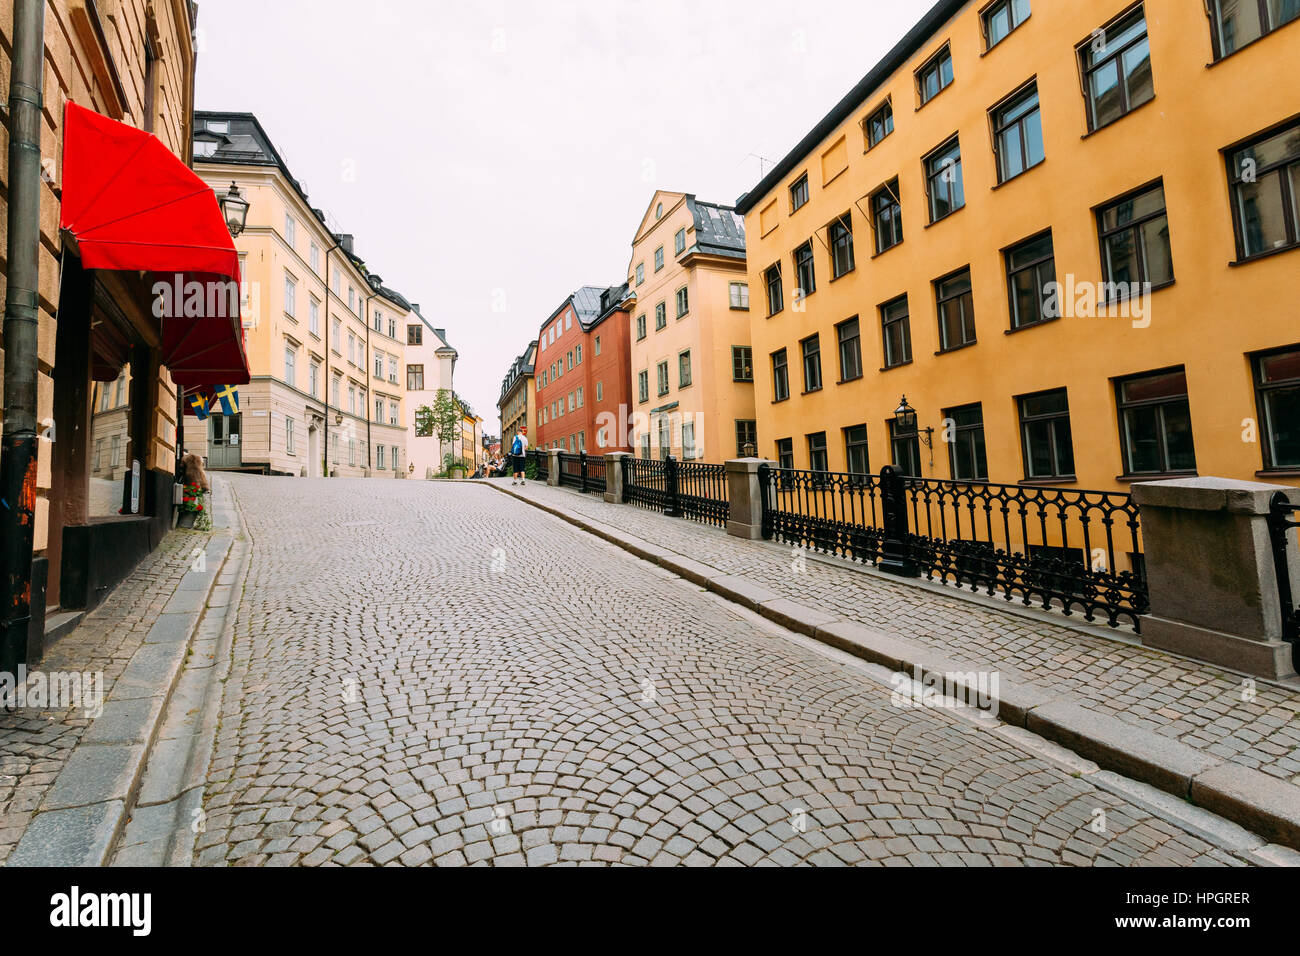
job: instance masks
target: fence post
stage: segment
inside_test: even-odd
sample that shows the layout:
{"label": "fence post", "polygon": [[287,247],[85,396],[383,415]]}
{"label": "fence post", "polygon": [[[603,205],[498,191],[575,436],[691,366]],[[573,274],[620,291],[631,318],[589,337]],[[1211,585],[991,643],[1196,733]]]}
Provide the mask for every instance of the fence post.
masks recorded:
{"label": "fence post", "polygon": [[670,454],[665,460],[665,505],[664,516],[678,517],[682,515],[678,499],[678,461]]}
{"label": "fence post", "polygon": [[904,480],[892,466],[885,466],[880,473],[882,500],[882,520],[884,536],[881,559],[878,566],[880,570],[903,577],[917,577],[918,573],[906,541],[909,529]]}
{"label": "fence post", "polygon": [[623,459],[631,457],[629,453],[623,452],[605,453],[606,489],[603,500],[608,503],[623,504],[624,480]]}
{"label": "fence post", "polygon": [[556,487],[560,485],[561,463],[560,455],[562,450],[555,448],[546,450],[549,457],[547,481],[548,486]]}
{"label": "fence post", "polygon": [[580,490],[585,494],[588,489],[587,476],[588,472],[587,467],[587,454],[584,448],[579,454],[580,472]]}
{"label": "fence post", "polygon": [[729,503],[729,517],[726,528],[729,535],[756,540],[763,538],[763,512],[762,491],[759,480],[759,468],[765,464],[771,466],[776,463],[758,458],[743,458],[725,461]]}
{"label": "fence post", "polygon": [[[1139,506],[1150,611],[1141,618],[1141,643],[1273,680],[1295,674],[1293,647],[1283,640],[1283,611],[1269,533],[1270,500],[1277,491],[1296,493],[1294,488],[1211,476],[1139,483],[1133,487],[1133,501]],[[1300,559],[1292,535],[1287,547],[1292,594],[1300,580]]]}

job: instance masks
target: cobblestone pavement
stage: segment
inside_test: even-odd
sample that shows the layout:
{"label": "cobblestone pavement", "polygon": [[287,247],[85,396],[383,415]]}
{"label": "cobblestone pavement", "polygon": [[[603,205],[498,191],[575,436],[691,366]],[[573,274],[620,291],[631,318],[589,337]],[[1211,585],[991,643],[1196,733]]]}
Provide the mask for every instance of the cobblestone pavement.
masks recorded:
{"label": "cobblestone pavement", "polygon": [[[1238,864],[1242,861],[1092,783],[944,712],[892,707],[889,689],[853,667],[774,634],[770,626],[678,578],[478,483],[274,479],[231,478],[253,544],[205,798],[206,822],[196,850],[199,865],[727,864]],[[1092,831],[1101,810],[1106,832]]]}
{"label": "cobblestone pavement", "polygon": [[1196,662],[1012,615],[834,564],[807,559],[796,574],[791,549],[766,542],[752,542],[727,535],[723,530],[627,505],[607,504],[600,498],[529,481],[526,494],[548,505],[597,519],[727,573],[740,575],[804,606],[830,608],[865,625],[930,646],[953,657],[995,669],[1011,679],[1075,695],[1082,706],[1146,728],[1212,754],[1300,785],[1300,692],[1259,684],[1253,700],[1244,701],[1242,678]]}
{"label": "cobblestone pavement", "polygon": [[[103,699],[110,699],[113,685],[145,638],[190,565],[192,549],[205,546],[211,535],[190,531],[173,531],[74,631],[51,647],[37,669],[43,672],[103,673]],[[0,709],[0,864],[8,858],[55,778],[92,721],[81,708],[55,710],[24,708],[9,714]]]}

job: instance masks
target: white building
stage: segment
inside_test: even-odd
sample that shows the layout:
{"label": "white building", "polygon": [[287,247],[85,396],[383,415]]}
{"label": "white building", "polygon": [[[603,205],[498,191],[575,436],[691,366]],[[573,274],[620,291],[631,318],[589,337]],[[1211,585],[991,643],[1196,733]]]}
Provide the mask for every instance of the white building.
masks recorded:
{"label": "white building", "polygon": [[406,371],[406,421],[408,429],[406,446],[411,476],[418,479],[431,477],[441,471],[444,452],[457,453],[451,443],[444,448],[436,436],[420,436],[416,423],[417,412],[422,407],[432,407],[440,389],[454,390],[453,378],[458,352],[447,343],[445,329],[435,328],[420,313],[418,304],[412,304],[407,321],[407,334],[405,351]]}

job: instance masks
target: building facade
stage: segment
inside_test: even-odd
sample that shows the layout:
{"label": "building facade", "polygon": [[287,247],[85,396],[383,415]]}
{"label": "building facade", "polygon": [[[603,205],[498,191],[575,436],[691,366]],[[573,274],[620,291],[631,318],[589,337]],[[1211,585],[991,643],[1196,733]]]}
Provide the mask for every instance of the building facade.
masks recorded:
{"label": "building facade", "polygon": [[409,457],[408,472],[416,478],[431,478],[443,470],[444,456],[452,450],[449,445],[445,447],[436,434],[422,434],[417,425],[416,416],[419,409],[433,406],[440,389],[454,390],[453,378],[458,353],[448,342],[445,329],[435,327],[422,315],[418,304],[412,304],[412,314],[407,320],[406,365],[407,449]]}
{"label": "building facade", "polygon": [[[68,139],[75,106],[91,112],[94,122],[109,121],[152,134],[163,145],[170,172],[187,173],[192,116],[196,6],[187,0],[118,0],[107,17],[99,4],[52,0],[44,5],[43,22],[32,23],[33,46],[42,52],[41,62],[32,64],[30,85],[40,90],[39,167],[32,178],[39,193],[38,249],[14,250],[14,235],[6,235],[7,255],[36,255],[36,347],[31,353],[4,342],[4,370],[31,369],[35,387],[36,451],[35,484],[9,512],[32,542],[12,549],[6,575],[28,582],[23,588],[31,610],[28,648],[5,647],[5,666],[26,650],[33,660],[39,657],[47,607],[93,608],[165,534],[172,521],[172,486],[176,465],[177,391],[167,365],[166,332],[154,309],[153,291],[138,268],[90,268],[81,248],[60,228],[67,198],[82,188],[68,176],[68,157],[78,151]],[[26,41],[17,35],[19,5],[7,1],[0,12],[0,29],[7,77]],[[132,196],[145,202],[160,185],[143,164],[137,167]],[[4,166],[0,219],[4,219],[18,184],[9,165]],[[15,262],[7,257],[0,279],[1,295]],[[98,196],[125,186],[100,182]],[[7,452],[21,483],[27,471]],[[5,113],[6,136],[13,131],[14,115]],[[4,625],[11,636],[18,632],[16,618]],[[18,605],[5,595],[6,616]],[[221,220],[214,195],[209,213]],[[9,544],[8,518],[2,536]]]}
{"label": "building facade", "polygon": [[[1116,490],[1147,478],[1199,474],[1296,484],[1300,478],[1300,329],[1292,302],[1300,251],[1300,92],[1289,67],[1300,55],[1300,6],[1292,4],[1006,0],[984,3],[952,1],[937,5],[739,204],[748,234],[760,454],[790,466],[866,473],[891,463],[916,476]],[[919,419],[914,429],[899,424],[903,398]]]}
{"label": "building facade", "polygon": [[629,386],[625,360],[629,316],[627,287],[619,286],[605,288],[586,286],[573,293],[543,324],[536,346],[535,369],[536,408],[534,413],[536,428],[530,435],[533,446],[599,454],[630,450],[626,422],[630,405]]}
{"label": "building facade", "polygon": [[210,468],[295,476],[380,477],[407,477],[406,342],[411,321],[420,321],[404,296],[386,287],[355,253],[353,236],[335,233],[292,175],[256,117],[249,113],[199,112],[195,118],[194,149],[196,170],[218,190],[235,183],[251,204],[247,225],[237,242],[243,275],[241,308],[252,382],[241,390],[238,415],[213,416],[186,433],[187,447],[205,453]]}
{"label": "building facade", "polygon": [[500,445],[507,450],[511,447],[515,435],[523,428],[529,428],[529,445],[536,444],[538,433],[536,412],[535,363],[538,341],[530,341],[522,354],[515,359],[504,379],[498,404],[500,425]]}
{"label": "building facade", "polygon": [[681,458],[720,461],[737,456],[755,435],[754,389],[744,222],[733,208],[699,201],[692,195],[657,190],[634,236],[628,281],[632,322],[629,369],[633,392],[633,451],[642,457],[675,455]]}

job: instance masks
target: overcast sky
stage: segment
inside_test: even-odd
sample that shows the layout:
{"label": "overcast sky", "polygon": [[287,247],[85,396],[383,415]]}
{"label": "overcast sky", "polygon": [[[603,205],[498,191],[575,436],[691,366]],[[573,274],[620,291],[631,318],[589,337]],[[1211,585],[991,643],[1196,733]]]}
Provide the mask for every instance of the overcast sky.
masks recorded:
{"label": "overcast sky", "polygon": [[759,181],[761,156],[769,170],[927,10],[930,0],[577,0],[460,2],[407,0],[201,0],[196,108],[254,112],[316,205],[356,238],[356,252],[387,284],[414,301],[460,352],[455,384],[495,435],[499,428],[496,403],[507,366],[568,294],[581,285],[614,285],[626,279],[632,237],[656,187],[694,193],[703,200],[730,204]]}

